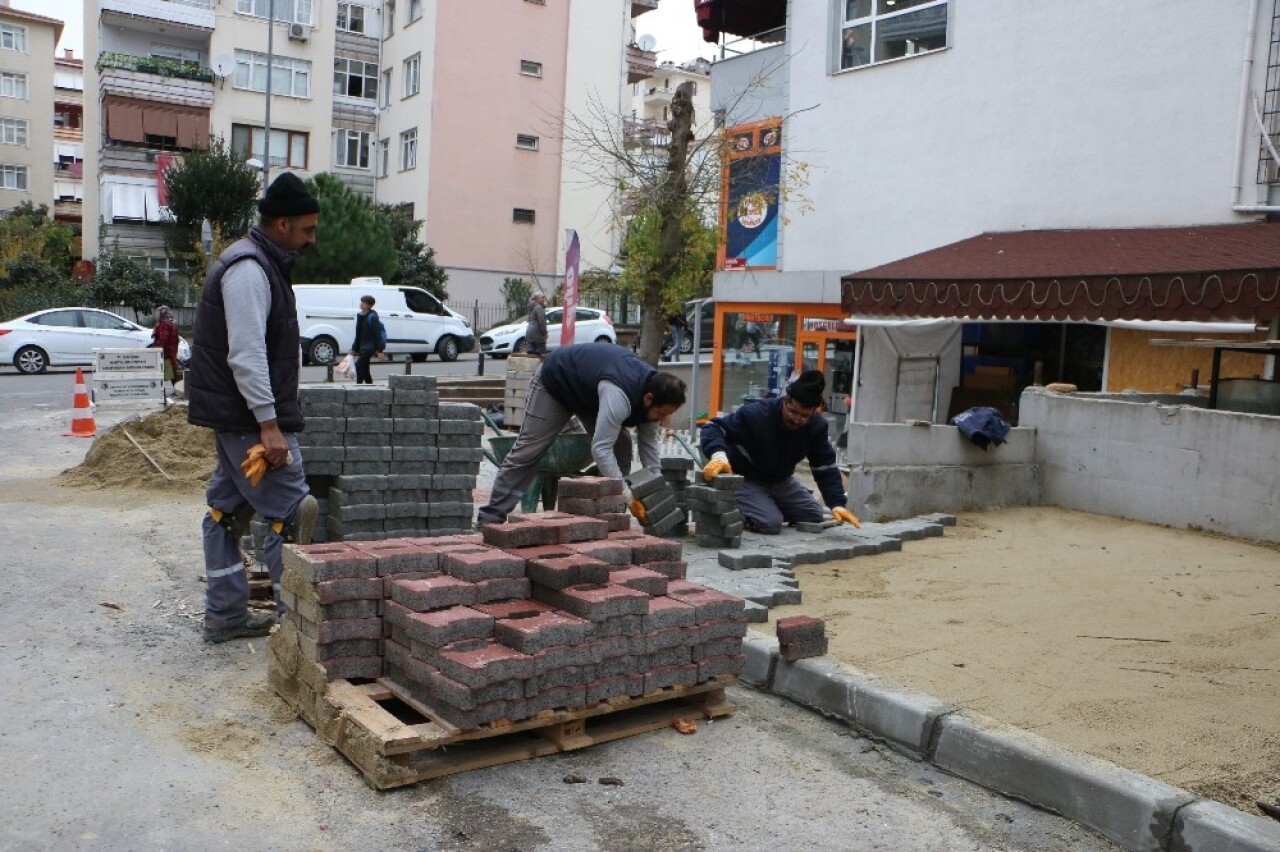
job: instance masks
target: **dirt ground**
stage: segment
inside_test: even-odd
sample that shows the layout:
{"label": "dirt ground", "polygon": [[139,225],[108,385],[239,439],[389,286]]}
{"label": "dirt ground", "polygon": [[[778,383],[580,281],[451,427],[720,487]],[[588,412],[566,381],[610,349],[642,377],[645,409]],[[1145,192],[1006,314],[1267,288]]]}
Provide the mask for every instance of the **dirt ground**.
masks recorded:
{"label": "dirt ground", "polygon": [[907,543],[901,552],[796,569],[805,602],[771,611],[771,619],[802,613],[826,618],[831,656],[856,667],[1257,815],[1255,800],[1280,798],[1280,731],[1276,724],[1280,694],[1280,549],[1223,537],[1048,507],[1032,507],[962,515],[944,537]]}

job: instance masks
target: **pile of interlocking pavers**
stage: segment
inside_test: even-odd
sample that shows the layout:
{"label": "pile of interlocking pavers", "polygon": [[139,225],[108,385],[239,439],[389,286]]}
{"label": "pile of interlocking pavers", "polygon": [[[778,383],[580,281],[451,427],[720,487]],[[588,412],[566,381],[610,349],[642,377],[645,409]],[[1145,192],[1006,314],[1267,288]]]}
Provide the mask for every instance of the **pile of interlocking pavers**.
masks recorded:
{"label": "pile of interlocking pavers", "polygon": [[598,518],[606,522],[610,532],[629,530],[631,526],[631,516],[623,495],[623,480],[606,477],[583,476],[560,479],[557,486],[556,509],[564,513]]}
{"label": "pile of interlocking pavers", "polygon": [[529,356],[513,353],[507,360],[505,375],[505,389],[503,410],[504,428],[517,431],[522,424],[527,406],[528,386],[531,379],[542,363],[542,359],[536,356]]}
{"label": "pile of interlocking pavers", "polygon": [[670,485],[682,518],[681,522],[670,535],[674,537],[683,537],[688,535],[689,531],[688,522],[690,513],[687,501],[686,489],[690,486],[690,472],[694,470],[694,462],[686,456],[663,456],[660,460],[660,470],[664,480]]}
{"label": "pile of interlocking pavers", "polygon": [[380,678],[459,730],[501,720],[518,721],[551,710],[589,707],[610,699],[645,695],[672,686],[690,686],[743,671],[742,639],[746,630],[743,600],[686,580],[680,544],[631,530],[610,532],[605,520],[555,512],[513,517],[507,524],[484,527],[481,534],[286,547],[283,589],[287,614],[270,644],[274,670],[323,670],[328,678]]}
{"label": "pile of interlocking pavers", "polygon": [[307,427],[298,436],[309,487],[321,505],[313,542],[371,540],[411,536],[460,534],[471,530],[474,505],[472,496],[483,452],[480,448],[483,425],[479,408],[472,404],[440,402],[434,376],[391,376],[387,387],[330,385],[302,387],[300,396]]}
{"label": "pile of interlocking pavers", "polygon": [[699,546],[714,548],[740,548],[744,526],[742,515],[736,504],[736,494],[743,484],[743,476],[723,474],[715,477],[708,485],[693,485],[686,488],[685,497],[694,521]]}

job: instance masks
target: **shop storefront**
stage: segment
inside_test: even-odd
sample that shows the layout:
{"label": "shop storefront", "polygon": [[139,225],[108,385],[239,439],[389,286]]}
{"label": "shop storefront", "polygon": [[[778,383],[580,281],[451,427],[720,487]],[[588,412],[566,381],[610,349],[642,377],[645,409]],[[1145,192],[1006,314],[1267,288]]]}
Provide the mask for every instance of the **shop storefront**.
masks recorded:
{"label": "shop storefront", "polygon": [[854,327],[845,322],[839,305],[781,303],[716,303],[715,354],[712,369],[711,411],[727,413],[752,400],[780,396],[794,372],[816,368],[826,375],[829,418],[833,435],[842,432],[852,399],[856,336]]}

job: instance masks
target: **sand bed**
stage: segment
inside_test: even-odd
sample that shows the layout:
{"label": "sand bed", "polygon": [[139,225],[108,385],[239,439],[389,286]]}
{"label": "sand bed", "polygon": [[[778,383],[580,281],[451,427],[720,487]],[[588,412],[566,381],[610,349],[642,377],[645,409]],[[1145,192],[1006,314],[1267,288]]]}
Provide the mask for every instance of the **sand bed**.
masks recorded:
{"label": "sand bed", "polygon": [[1257,815],[1254,800],[1280,798],[1280,549],[1222,537],[1047,507],[964,514],[943,538],[907,543],[902,552],[797,568],[805,603],[773,610],[771,619],[802,612],[826,618],[831,657]]}

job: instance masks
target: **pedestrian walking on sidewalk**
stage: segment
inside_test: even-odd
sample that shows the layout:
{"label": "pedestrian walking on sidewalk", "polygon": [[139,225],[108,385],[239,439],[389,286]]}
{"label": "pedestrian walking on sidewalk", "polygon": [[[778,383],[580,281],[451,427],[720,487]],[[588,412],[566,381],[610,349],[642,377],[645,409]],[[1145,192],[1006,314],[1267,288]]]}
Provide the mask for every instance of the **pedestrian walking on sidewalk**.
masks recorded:
{"label": "pedestrian walking on sidewalk", "polygon": [[525,333],[526,349],[526,354],[542,356],[546,354],[548,336],[545,309],[546,296],[541,292],[537,292],[532,296],[529,308]]}
{"label": "pedestrian walking on sidewalk", "polygon": [[[268,633],[283,609],[280,594],[284,542],[309,542],[317,514],[317,502],[309,493],[296,434],[304,428],[299,396],[300,338],[290,272],[298,254],[314,244],[320,205],[296,175],[286,172],[274,180],[258,203],[260,222],[219,256],[206,279],[196,317],[194,341],[186,383],[190,423],[214,429],[217,462],[205,494],[210,509],[202,524],[206,579],[204,639],[213,643]],[[255,512],[270,524],[263,550],[275,595],[277,615],[248,612],[249,586],[239,541]],[[251,449],[261,443],[268,470],[255,485],[240,467]]]}

